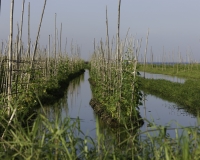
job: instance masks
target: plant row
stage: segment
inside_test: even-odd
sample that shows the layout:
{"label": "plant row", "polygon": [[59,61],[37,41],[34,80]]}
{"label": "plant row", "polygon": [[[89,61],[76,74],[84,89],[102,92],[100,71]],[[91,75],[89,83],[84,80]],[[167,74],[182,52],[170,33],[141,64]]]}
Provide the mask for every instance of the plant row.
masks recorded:
{"label": "plant row", "polygon": [[101,103],[104,108],[113,118],[118,120],[118,122],[122,123],[126,122],[127,124],[131,124],[138,120],[139,118],[138,106],[141,102],[141,94],[139,88],[138,78],[136,66],[137,66],[137,52],[140,48],[139,43],[136,50],[133,46],[134,40],[130,38],[128,45],[124,42],[120,42],[118,50],[113,50],[114,46],[109,49],[107,44],[104,46],[102,42],[100,44],[95,50],[90,62],[91,66],[90,71],[90,77],[94,84],[92,88],[94,97]]}

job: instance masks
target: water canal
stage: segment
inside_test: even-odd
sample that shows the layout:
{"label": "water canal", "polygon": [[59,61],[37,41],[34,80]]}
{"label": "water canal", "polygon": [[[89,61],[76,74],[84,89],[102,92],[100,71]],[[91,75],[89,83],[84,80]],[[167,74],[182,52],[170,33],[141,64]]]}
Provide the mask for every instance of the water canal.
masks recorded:
{"label": "water canal", "polygon": [[[80,128],[84,135],[90,136],[92,139],[96,140],[98,139],[97,135],[97,131],[101,130],[102,133],[106,134],[107,137],[113,137],[113,133],[110,128],[105,125],[95,114],[89,103],[92,97],[89,81],[88,83],[89,73],[87,69],[84,74],[78,78],[75,79],[71,82],[65,95],[57,104],[59,109],[61,118],[70,117],[72,121],[77,119],[77,116],[80,120]],[[152,95],[145,95],[143,105],[139,106],[141,116],[146,119],[144,125],[139,129],[142,131],[150,130],[152,126],[150,124],[162,125],[163,126],[168,126],[168,134],[173,137],[175,133],[171,128],[177,128],[191,126],[195,126],[197,123],[197,118],[190,114],[185,111],[182,107],[175,104],[159,98]],[[48,117],[52,118],[54,114],[55,107],[49,107],[50,109]]]}
{"label": "water canal", "polygon": [[140,72],[140,76],[143,77],[150,79],[164,79],[172,82],[183,83],[186,81],[184,80],[186,79],[175,76],[172,76],[160,74],[151,73],[139,71]]}

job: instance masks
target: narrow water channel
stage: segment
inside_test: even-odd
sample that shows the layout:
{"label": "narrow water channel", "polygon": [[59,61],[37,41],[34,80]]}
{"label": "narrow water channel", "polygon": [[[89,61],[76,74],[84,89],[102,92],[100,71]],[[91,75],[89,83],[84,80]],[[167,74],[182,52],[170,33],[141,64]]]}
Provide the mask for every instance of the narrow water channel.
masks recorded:
{"label": "narrow water channel", "polygon": [[150,79],[164,79],[172,82],[183,83],[186,81],[184,80],[186,79],[175,76],[172,76],[160,74],[151,73],[139,71],[141,75],[139,76],[144,77]]}
{"label": "narrow water channel", "polygon": [[[76,119],[78,116],[80,119],[80,126],[85,135],[89,135],[90,137],[95,138],[96,136],[96,116],[93,110],[89,104],[90,101],[92,97],[92,95],[89,82],[88,83],[89,75],[89,71],[87,70],[86,69],[85,73],[71,82],[68,88],[66,102],[67,100],[68,110],[68,111],[63,110],[62,112],[62,116],[63,118],[67,116],[70,117],[72,118],[70,119]],[[79,80],[80,78],[80,82]]]}
{"label": "narrow water channel", "polygon": [[[98,138],[96,133],[97,129],[102,131],[108,137],[112,137],[112,133],[108,127],[101,121],[98,118],[95,114],[89,103],[92,97],[92,95],[89,82],[88,81],[89,76],[89,72],[87,69],[83,75],[75,79],[71,82],[65,95],[57,104],[60,111],[61,118],[70,117],[72,121],[77,119],[77,116],[80,120],[80,128],[84,134],[89,136],[94,140]],[[183,110],[182,106],[177,106],[176,104],[163,100],[152,95],[146,95],[143,105],[139,106],[141,116],[149,121],[158,125],[168,126],[169,130],[167,131],[170,135],[174,136],[174,131],[170,130],[170,128],[173,128],[185,126],[195,126],[197,123],[197,118]],[[142,132],[151,128],[149,122],[145,121],[144,125],[140,128]],[[53,109],[47,113],[49,113],[49,118],[51,118],[54,113],[54,109]]]}

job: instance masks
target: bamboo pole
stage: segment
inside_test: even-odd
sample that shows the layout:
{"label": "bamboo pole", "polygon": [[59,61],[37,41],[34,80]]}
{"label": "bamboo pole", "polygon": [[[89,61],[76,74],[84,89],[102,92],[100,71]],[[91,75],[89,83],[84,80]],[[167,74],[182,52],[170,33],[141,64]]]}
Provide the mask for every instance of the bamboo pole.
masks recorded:
{"label": "bamboo pole", "polygon": [[17,72],[18,72],[16,76],[16,85],[15,83],[16,87],[16,95],[17,97],[18,87],[19,73],[20,69],[21,53],[23,51],[22,46],[22,33],[23,23],[24,7],[25,0],[23,0],[22,3],[22,10],[21,19],[21,23],[20,30],[18,32],[18,42],[17,42],[18,44],[16,48],[17,50],[16,54]]}
{"label": "bamboo pole", "polygon": [[121,0],[119,0],[118,9],[118,22],[117,35],[117,60],[121,59],[119,57],[119,56],[120,52],[119,54],[120,50],[119,46],[120,42],[120,10],[121,4]]}
{"label": "bamboo pole", "polygon": [[65,53],[67,56],[67,38],[66,36],[65,48]]}
{"label": "bamboo pole", "polygon": [[18,57],[20,61],[21,55],[21,48],[22,38],[22,34],[23,22],[24,8],[24,6],[25,0],[23,0],[22,4],[22,8],[21,21],[20,31],[19,35],[18,48],[18,53],[19,57]]}
{"label": "bamboo pole", "polygon": [[46,1],[48,0],[45,0],[44,3],[43,9],[40,22],[38,30],[38,32],[35,44],[33,55],[33,59],[31,60],[34,60],[36,53],[38,43],[40,31],[43,18],[45,8],[46,4]]}
{"label": "bamboo pole", "polygon": [[[55,42],[54,51],[54,56],[55,66],[55,70],[56,70],[56,45],[57,45],[56,40],[56,18],[57,14],[55,12],[55,34],[54,32],[55,36],[55,40],[54,44]],[[54,76],[56,72],[57,71],[55,71],[54,72]]]}
{"label": "bamboo pole", "polygon": [[[120,66],[119,63],[121,62],[119,62],[121,58],[120,57],[120,12],[121,4],[121,0],[119,0],[118,7],[118,20],[117,35],[117,66],[118,70]],[[120,89],[119,87],[120,93],[120,101],[121,99],[121,82],[120,84],[121,80],[121,74],[117,74],[119,75],[118,78],[118,82],[116,83],[119,83]],[[118,112],[119,122],[121,117],[120,111],[121,113],[121,107],[119,103],[119,101],[117,105],[118,109]],[[120,73],[121,71],[122,70],[118,71],[120,70],[116,71]]]}
{"label": "bamboo pole", "polygon": [[109,52],[110,50],[109,47],[110,49],[109,44],[109,39],[108,26],[108,22],[107,9],[107,5],[106,7],[106,32],[107,30],[106,34],[107,32],[106,41],[107,48],[108,56],[108,62],[109,64],[110,57],[110,53]]}
{"label": "bamboo pole", "polygon": [[151,57],[152,69],[153,67],[153,62],[154,64],[153,60],[153,56],[152,45],[151,48]]}
{"label": "bamboo pole", "polygon": [[[48,52],[48,66],[50,66],[50,36],[49,34],[49,39]],[[46,69],[48,70],[48,76],[50,76],[50,70]]]}
{"label": "bamboo pole", "polygon": [[[164,61],[162,57],[162,72],[164,68]],[[163,56],[165,51],[165,50],[163,45]]]}
{"label": "bamboo pole", "polygon": [[3,57],[3,52],[4,44],[2,40],[1,52],[1,56]]}
{"label": "bamboo pole", "polygon": [[62,23],[61,23],[60,36],[60,54],[62,49],[61,47],[63,45],[61,44],[62,40]]}
{"label": "bamboo pole", "polygon": [[145,79],[145,74],[146,60],[147,51],[148,43],[148,39],[149,33],[149,29],[148,29],[146,41],[146,46],[145,50],[144,63],[144,77]]}
{"label": "bamboo pole", "polygon": [[[32,70],[34,65],[35,64],[33,64],[35,59],[37,47],[39,38],[40,31],[42,22],[45,9],[46,3],[47,0],[44,0],[44,4],[42,13],[40,22],[37,35],[36,39],[35,44],[34,50],[31,63],[30,68],[30,70]],[[30,80],[31,76],[31,73],[30,73],[28,78],[28,82],[27,85],[29,85]],[[26,87],[28,88],[28,86]]]}
{"label": "bamboo pole", "polygon": [[31,46],[30,47],[31,43],[30,40],[31,42],[30,37],[30,1],[28,4],[28,56],[30,59],[30,48]]}
{"label": "bamboo pole", "polygon": [[9,44],[9,59],[8,70],[9,68],[8,73],[8,86],[7,90],[8,98],[8,104],[9,102],[8,107],[8,115],[10,115],[10,106],[11,108],[10,103],[11,103],[12,95],[11,96],[12,92],[12,57],[13,59],[12,47],[13,31],[13,20],[14,4],[14,0],[11,0],[10,16],[10,29]]}

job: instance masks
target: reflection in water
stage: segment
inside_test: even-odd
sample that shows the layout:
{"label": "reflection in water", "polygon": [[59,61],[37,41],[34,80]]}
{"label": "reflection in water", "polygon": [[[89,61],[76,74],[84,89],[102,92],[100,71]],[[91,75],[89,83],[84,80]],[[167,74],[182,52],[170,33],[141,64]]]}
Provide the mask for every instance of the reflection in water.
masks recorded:
{"label": "reflection in water", "polygon": [[[185,82],[185,79],[183,78],[178,78],[180,77],[166,75],[160,74],[151,73],[145,72],[145,78],[152,79],[162,79],[167,80],[172,82],[183,83]],[[144,77],[144,72],[140,71],[141,77]]]}
{"label": "reflection in water", "polygon": [[95,116],[92,108],[90,107],[89,102],[92,96],[92,95],[89,82],[88,81],[89,76],[89,72],[90,71],[86,70],[84,75],[82,75],[82,80],[76,85],[74,85],[75,81],[72,81],[69,86],[68,92],[67,93],[67,97],[66,101],[67,101],[69,107],[69,111],[67,112],[62,111],[62,117],[68,116],[72,118],[76,118],[78,117],[81,119],[80,124],[80,128],[86,136],[87,134],[93,138],[95,138],[96,137],[95,130],[96,127]]}
{"label": "reflection in water", "polygon": [[[90,85],[88,81],[89,76],[89,72],[90,71],[86,70],[85,74],[71,81],[67,91],[64,97],[57,103],[51,106],[45,107],[46,112],[49,120],[55,120],[55,117],[58,116],[63,120],[67,117],[68,117],[73,121],[71,122],[76,121],[78,116],[80,123],[80,130],[84,133],[79,135],[80,138],[84,139],[85,136],[88,136],[92,138],[95,142],[99,144],[100,149],[102,150],[101,146],[108,146],[112,147],[112,145],[116,146],[123,141],[129,137],[128,135],[132,135],[136,133],[136,130],[135,130],[131,132],[125,132],[121,129],[112,129],[97,116],[94,112],[92,108],[89,104],[90,99],[91,101],[92,95]],[[127,145],[122,143],[121,147],[122,146]]]}
{"label": "reflection in water", "polygon": [[[70,118],[72,123],[77,121],[77,117],[81,120],[77,124],[78,131],[72,131],[79,137],[83,139],[87,136],[91,137],[94,141],[94,143],[98,143],[98,147],[99,151],[101,150],[110,148],[110,152],[113,146],[119,146],[119,152],[129,150],[129,147],[146,137],[142,135],[135,137],[136,132],[143,132],[148,131],[153,129],[153,124],[167,126],[167,133],[172,137],[176,136],[174,130],[170,130],[170,128],[174,128],[182,126],[195,126],[197,123],[197,119],[192,115],[184,111],[181,107],[151,95],[146,95],[144,99],[143,106],[140,106],[140,113],[142,117],[147,119],[149,122],[145,121],[145,123],[140,129],[140,131],[136,130],[128,131],[128,132],[123,129],[111,129],[97,116],[95,114],[89,103],[92,97],[89,81],[88,83],[89,71],[87,70],[82,76],[75,79],[71,82],[65,95],[58,103],[51,106],[45,107],[45,111],[47,114],[48,119],[52,121],[56,119],[56,116],[63,120],[66,118]],[[139,147],[139,145],[134,145],[135,148]],[[79,126],[82,133],[78,132],[79,130]],[[89,148],[94,146],[92,144]],[[109,148],[105,148],[106,145]]]}
{"label": "reflection in water", "polygon": [[[174,128],[179,128],[192,126],[196,126],[198,125],[198,121],[196,117],[193,115],[185,111],[182,107],[175,104],[161,99],[152,95],[145,95],[144,101],[143,102],[143,106],[140,106],[140,112],[143,118],[147,119],[150,122],[145,121],[145,124],[141,127],[141,131],[151,130],[155,125],[158,126],[166,126],[168,130],[167,131],[168,134],[173,137],[175,136]],[[183,130],[179,130],[179,133],[183,132],[181,131]]]}

